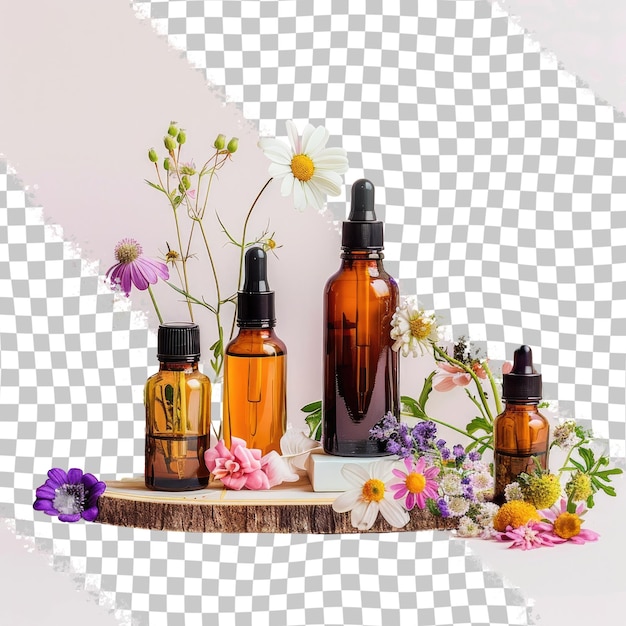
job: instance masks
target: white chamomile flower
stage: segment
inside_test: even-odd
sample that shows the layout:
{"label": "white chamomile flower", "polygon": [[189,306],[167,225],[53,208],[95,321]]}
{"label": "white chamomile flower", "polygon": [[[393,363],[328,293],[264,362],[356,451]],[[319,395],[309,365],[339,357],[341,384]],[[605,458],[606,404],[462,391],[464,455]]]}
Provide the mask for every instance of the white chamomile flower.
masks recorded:
{"label": "white chamomile flower", "polygon": [[398,500],[394,499],[392,490],[388,489],[387,484],[392,478],[393,462],[381,460],[372,463],[365,467],[354,464],[345,464],[342,469],[342,475],[350,484],[352,488],[338,496],[332,504],[333,509],[339,513],[351,511],[351,521],[353,526],[360,530],[369,530],[377,519],[379,511],[392,527],[401,528],[409,522],[409,515]]}
{"label": "white chamomile flower", "polygon": [[291,120],[287,120],[286,125],[290,146],[280,140],[268,138],[259,139],[258,145],[272,162],[269,168],[269,174],[281,182],[281,195],[286,196],[293,194],[295,209],[303,210],[308,206],[321,210],[325,204],[327,195],[336,196],[341,193],[342,180],[340,174],[344,174],[348,169],[347,152],[341,147],[326,147],[329,137],[328,131],[322,126],[314,127],[307,123],[301,138],[298,134],[296,126]]}
{"label": "white chamomile flower", "polygon": [[392,318],[391,324],[392,328],[390,335],[395,342],[391,348],[395,351],[401,350],[402,355],[406,357],[410,354],[417,356],[419,347],[421,354],[424,354],[424,348],[429,349],[432,342],[436,342],[438,338],[438,330],[435,315],[426,313],[417,303],[414,299],[408,298],[396,310]]}
{"label": "white chamomile flower", "polygon": [[453,496],[449,498],[448,507],[451,516],[455,517],[459,517],[463,516],[468,512],[470,505],[469,500],[461,496]]}

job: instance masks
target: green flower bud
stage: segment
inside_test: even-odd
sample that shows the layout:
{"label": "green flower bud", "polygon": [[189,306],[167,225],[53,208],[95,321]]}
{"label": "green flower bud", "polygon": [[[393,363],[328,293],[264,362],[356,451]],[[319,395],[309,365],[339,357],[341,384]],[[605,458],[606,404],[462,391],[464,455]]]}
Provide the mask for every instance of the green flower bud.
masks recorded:
{"label": "green flower bud", "polygon": [[163,164],[164,169],[167,171],[171,170],[170,169],[170,160],[169,158],[165,158]]}
{"label": "green flower bud", "polygon": [[191,184],[190,180],[189,180],[188,176],[184,175],[181,180],[184,187],[187,191],[190,188]]}
{"label": "green flower bud", "polygon": [[171,136],[167,135],[164,138],[164,142],[165,148],[169,151],[167,152],[172,152],[175,150],[177,145],[175,140],[174,140]]}
{"label": "green flower bud", "polygon": [[178,133],[177,138],[177,142],[181,145],[185,143],[186,141],[186,133],[182,130]]}
{"label": "green flower bud", "polygon": [[214,146],[217,150],[221,150],[224,149],[226,139],[225,135],[221,134],[219,134],[215,140],[214,145]]}
{"label": "green flower bud", "polygon": [[228,152],[232,154],[233,153],[237,151],[238,147],[238,138],[234,137],[228,142],[227,148]]}
{"label": "green flower bud", "polygon": [[154,149],[150,149],[148,153],[149,160],[153,163],[156,163],[158,160],[158,156],[155,150]]}
{"label": "green flower bud", "polygon": [[178,130],[175,122],[171,122],[169,127],[168,129],[168,133],[171,137],[175,137],[177,136],[179,131]]}

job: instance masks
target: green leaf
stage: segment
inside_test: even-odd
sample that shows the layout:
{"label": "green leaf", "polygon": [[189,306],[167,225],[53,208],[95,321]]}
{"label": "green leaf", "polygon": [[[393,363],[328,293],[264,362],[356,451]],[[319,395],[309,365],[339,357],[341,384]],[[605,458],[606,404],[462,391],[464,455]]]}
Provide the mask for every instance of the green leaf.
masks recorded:
{"label": "green leaf", "polygon": [[593,508],[594,504],[593,494],[589,496],[586,501],[587,508],[589,509]]}
{"label": "green leaf", "polygon": [[475,417],[467,424],[466,429],[467,433],[471,435],[480,430],[481,430],[487,433],[493,433],[493,428],[492,424],[482,417]]}
{"label": "green leaf", "polygon": [[322,427],[322,401],[317,401],[308,404],[301,408],[301,411],[310,414],[305,417],[305,422],[309,427],[309,437],[317,441],[321,441]]}
{"label": "green leaf", "polygon": [[423,413],[425,414],[425,409],[429,396],[433,389],[432,382],[435,372],[433,371],[424,381],[423,387],[417,402],[418,406],[421,408]]}
{"label": "green leaf", "polygon": [[428,419],[427,416],[422,408],[416,400],[408,396],[401,396],[401,403],[407,407],[413,417],[416,417],[422,419]]}
{"label": "green leaf", "polygon": [[611,480],[609,477],[609,475],[623,474],[623,470],[619,468],[615,468],[607,470],[593,472],[593,476],[597,477],[602,480],[610,482]]}
{"label": "green leaf", "polygon": [[[574,460],[575,459],[570,458],[569,462],[577,469],[584,473],[587,473],[587,471],[583,465]],[[564,470],[569,468],[562,468]]]}
{"label": "green leaf", "polygon": [[320,410],[322,405],[322,401],[321,400],[319,401],[313,402],[306,405],[300,409],[301,411],[305,413],[309,413],[315,411]]}
{"label": "green leaf", "polygon": [[144,179],[147,184],[151,187],[161,192],[166,193],[167,193],[161,186],[154,183],[146,179]]}
{"label": "green leaf", "polygon": [[435,500],[431,498],[427,498],[426,503],[428,509],[431,514],[438,517],[441,517],[441,512],[439,509]]}
{"label": "green leaf", "polygon": [[594,455],[592,450],[582,447],[578,447],[578,452],[581,458],[583,459],[587,466],[587,471],[591,470],[595,464],[595,460]]}

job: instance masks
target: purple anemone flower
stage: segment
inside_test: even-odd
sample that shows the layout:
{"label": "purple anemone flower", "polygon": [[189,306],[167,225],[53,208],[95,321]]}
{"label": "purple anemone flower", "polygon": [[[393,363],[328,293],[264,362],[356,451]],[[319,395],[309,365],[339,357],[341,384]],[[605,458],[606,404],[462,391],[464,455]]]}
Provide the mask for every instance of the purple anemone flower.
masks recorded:
{"label": "purple anemone flower", "polygon": [[83,519],[87,521],[94,521],[98,514],[97,500],[106,488],[106,484],[98,479],[93,475],[76,468],[71,469],[66,473],[63,469],[54,468],[48,471],[48,478],[45,483],[36,490],[36,499],[33,508],[52,516],[58,516],[60,521],[73,522]]}
{"label": "purple anemone flower", "polygon": [[169,271],[166,265],[161,262],[142,257],[143,250],[141,246],[135,239],[125,238],[116,245],[114,253],[118,263],[107,270],[106,277],[113,286],[117,286],[126,296],[130,295],[132,285],[141,290],[147,289],[150,284],[155,284],[160,277],[166,281],[169,277]]}

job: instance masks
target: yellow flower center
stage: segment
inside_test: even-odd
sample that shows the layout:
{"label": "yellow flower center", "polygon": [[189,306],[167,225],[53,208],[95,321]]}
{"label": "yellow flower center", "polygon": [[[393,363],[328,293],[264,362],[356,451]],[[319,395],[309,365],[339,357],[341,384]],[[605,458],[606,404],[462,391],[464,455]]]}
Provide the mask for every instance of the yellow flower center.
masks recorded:
{"label": "yellow flower center", "polygon": [[554,532],[560,537],[564,539],[569,539],[579,534],[582,522],[578,515],[565,512],[560,514],[554,523]]}
{"label": "yellow flower center", "polygon": [[298,154],[293,157],[291,161],[291,169],[294,177],[303,182],[309,181],[312,177],[315,169],[313,162],[310,157],[304,154]]}
{"label": "yellow flower center", "polygon": [[433,324],[431,320],[425,319],[422,315],[418,315],[420,316],[415,317],[409,321],[411,335],[420,341],[426,340],[430,336],[432,329]]}
{"label": "yellow flower center", "polygon": [[165,259],[167,263],[173,263],[175,262],[179,259],[179,255],[180,256],[178,252],[174,250],[169,250],[165,256]]}
{"label": "yellow flower center", "polygon": [[272,239],[271,238],[267,240],[267,247],[271,250],[275,249],[276,247],[276,242]]}
{"label": "yellow flower center", "polygon": [[114,253],[115,257],[120,263],[127,264],[134,262],[142,253],[142,249],[139,243],[132,239],[125,239],[120,241],[116,247]]}
{"label": "yellow flower center", "polygon": [[412,493],[421,493],[424,489],[426,485],[426,479],[424,475],[420,473],[412,472],[408,474],[408,475],[405,481],[405,484],[408,491]]}
{"label": "yellow flower center", "polygon": [[375,479],[370,479],[363,485],[362,492],[362,497],[364,501],[371,502],[378,502],[382,500],[384,496],[385,490],[384,484],[381,480]]}

